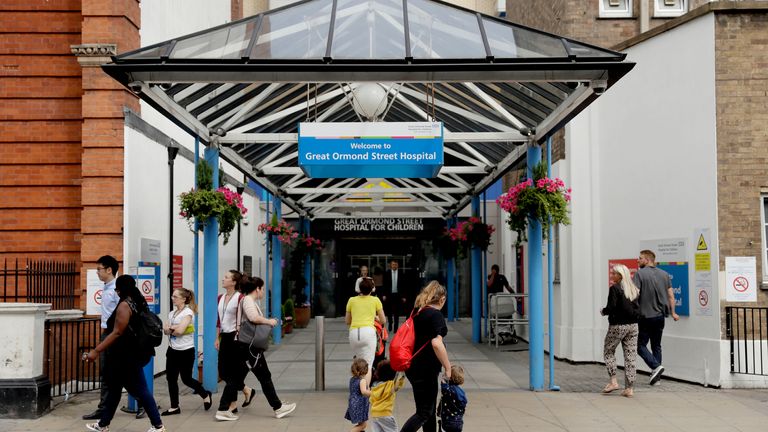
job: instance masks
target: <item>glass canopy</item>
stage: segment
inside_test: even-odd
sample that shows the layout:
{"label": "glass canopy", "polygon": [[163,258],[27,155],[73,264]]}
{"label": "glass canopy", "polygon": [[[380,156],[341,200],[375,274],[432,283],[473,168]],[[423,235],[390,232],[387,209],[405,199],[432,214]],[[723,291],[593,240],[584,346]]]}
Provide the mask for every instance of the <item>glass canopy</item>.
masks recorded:
{"label": "glass canopy", "polygon": [[[350,206],[358,216],[450,217],[464,207],[472,197],[524,162],[527,145],[541,143],[629,72],[635,64],[624,61],[625,55],[434,0],[307,0],[200,32],[121,54],[102,67],[107,73],[180,126],[206,143],[218,143],[222,156],[299,213],[312,218],[347,216]],[[362,121],[406,122],[417,121],[440,121],[445,126],[444,165],[435,178],[382,179],[399,199],[372,204],[356,200],[371,180],[363,178],[320,179],[307,177],[298,165],[297,131],[299,122],[357,122]],[[364,118],[352,102],[359,87],[373,84],[381,88],[383,113],[372,119]]]}

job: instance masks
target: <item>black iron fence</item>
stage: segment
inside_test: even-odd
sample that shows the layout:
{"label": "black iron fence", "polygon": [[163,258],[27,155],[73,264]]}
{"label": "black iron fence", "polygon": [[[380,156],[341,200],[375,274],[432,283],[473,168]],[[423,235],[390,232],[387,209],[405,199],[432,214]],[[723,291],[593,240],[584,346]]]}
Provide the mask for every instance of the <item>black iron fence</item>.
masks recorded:
{"label": "black iron fence", "polygon": [[74,261],[63,262],[42,260],[38,261],[32,261],[28,260],[20,267],[18,258],[10,263],[13,267],[9,267],[9,263],[6,258],[0,271],[0,285],[2,289],[2,302],[19,302],[50,303],[55,310],[75,308],[77,300],[76,287],[78,272]]}
{"label": "black iron fence", "polygon": [[732,373],[756,375],[768,375],[768,307],[742,307],[726,306],[726,335],[730,344],[730,369]]}
{"label": "black iron fence", "polygon": [[83,362],[81,358],[83,353],[87,352],[98,344],[101,334],[100,318],[81,318],[68,320],[50,320],[45,323],[45,360],[44,368],[51,384],[51,397],[62,396],[101,388],[99,376],[99,362]]}

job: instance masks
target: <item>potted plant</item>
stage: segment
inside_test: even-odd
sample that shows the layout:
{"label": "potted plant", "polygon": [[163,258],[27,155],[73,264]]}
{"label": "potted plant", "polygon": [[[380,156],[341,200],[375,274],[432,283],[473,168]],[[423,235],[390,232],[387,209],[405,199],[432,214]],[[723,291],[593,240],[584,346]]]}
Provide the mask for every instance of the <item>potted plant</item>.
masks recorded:
{"label": "potted plant", "polygon": [[209,179],[210,173],[206,174],[203,166],[210,168],[205,161],[201,161],[196,188],[179,195],[180,209],[180,216],[186,220],[190,229],[194,232],[196,227],[200,231],[204,230],[209,220],[214,217],[219,223],[219,233],[224,239],[224,244],[228,243],[230,234],[240,220],[247,214],[247,210],[243,204],[242,196],[236,192],[224,187],[213,190]]}
{"label": "potted plant", "polygon": [[293,299],[288,298],[282,306],[283,320],[283,329],[286,335],[292,333],[294,321],[294,313],[295,315]]}
{"label": "potted plant", "polygon": [[299,328],[306,328],[309,323],[311,315],[310,303],[307,301],[307,297],[303,290],[306,286],[306,280],[302,277],[296,280],[296,293],[295,314],[294,327]]}
{"label": "potted plant", "polygon": [[566,187],[561,179],[547,177],[546,168],[542,162],[533,168],[533,177],[520,182],[509,189],[507,193],[498,198],[497,202],[503,210],[508,213],[507,222],[510,228],[517,233],[517,245],[527,240],[527,227],[530,220],[538,220],[542,225],[543,238],[547,239],[550,224],[557,224],[570,225],[567,206],[571,199],[571,189]]}

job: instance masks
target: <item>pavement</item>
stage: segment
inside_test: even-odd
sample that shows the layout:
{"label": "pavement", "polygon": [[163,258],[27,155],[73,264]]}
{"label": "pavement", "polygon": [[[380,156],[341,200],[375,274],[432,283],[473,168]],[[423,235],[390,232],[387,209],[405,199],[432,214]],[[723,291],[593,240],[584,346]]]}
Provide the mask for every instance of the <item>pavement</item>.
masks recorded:
{"label": "pavement", "polygon": [[[600,395],[600,389],[608,382],[604,366],[596,364],[572,364],[560,361],[555,362],[556,382],[562,390],[534,392],[528,390],[528,353],[525,343],[504,346],[499,350],[485,344],[471,344],[471,319],[464,319],[450,324],[446,341],[451,361],[465,367],[465,389],[469,402],[465,418],[465,431],[686,431],[763,431],[768,421],[768,390],[721,390],[665,379],[657,386],[648,386],[648,375],[639,375],[634,398],[623,398],[618,391],[610,395]],[[296,329],[268,351],[267,359],[279,396],[285,401],[298,403],[296,411],[283,419],[276,419],[262,395],[258,394],[249,408],[240,408],[240,420],[220,423],[214,419],[219,394],[214,396],[214,408],[204,412],[200,399],[180,382],[182,414],[163,418],[168,432],[237,431],[286,432],[302,431],[335,432],[348,431],[352,425],[343,418],[346,409],[351,351],[348,344],[346,327],[341,319],[325,319],[325,391],[315,392],[315,336],[314,319],[308,329]],[[67,401],[57,400],[51,413],[35,420],[0,420],[0,431],[9,432],[31,431],[86,431],[81,416],[95,409],[99,393],[95,391],[71,396]],[[118,411],[111,426],[110,431],[147,431],[149,422]],[[400,425],[415,411],[410,385],[406,385],[397,395],[395,415]],[[169,406],[165,377],[155,379],[155,397],[162,410]],[[250,374],[245,384],[260,391],[258,381]],[[623,372],[619,371],[619,384],[623,383]]]}

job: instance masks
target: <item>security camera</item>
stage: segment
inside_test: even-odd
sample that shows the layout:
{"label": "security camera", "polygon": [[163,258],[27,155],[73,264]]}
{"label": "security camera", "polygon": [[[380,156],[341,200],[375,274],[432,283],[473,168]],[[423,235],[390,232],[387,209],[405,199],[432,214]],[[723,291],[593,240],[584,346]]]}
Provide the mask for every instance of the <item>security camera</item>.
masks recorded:
{"label": "security camera", "polygon": [[171,83],[160,83],[159,85],[162,90],[166,91],[171,89],[172,85]]}
{"label": "security camera", "polygon": [[604,94],[607,88],[607,81],[603,80],[597,80],[590,82],[590,86],[595,94],[599,96],[600,95]]}
{"label": "security camera", "polygon": [[141,83],[135,82],[133,82],[128,85],[128,86],[131,91],[136,94],[140,94],[142,91],[142,87]]}
{"label": "security camera", "polygon": [[247,215],[245,216],[243,216],[242,221],[241,221],[244,226],[248,226],[250,222],[250,221]]}

